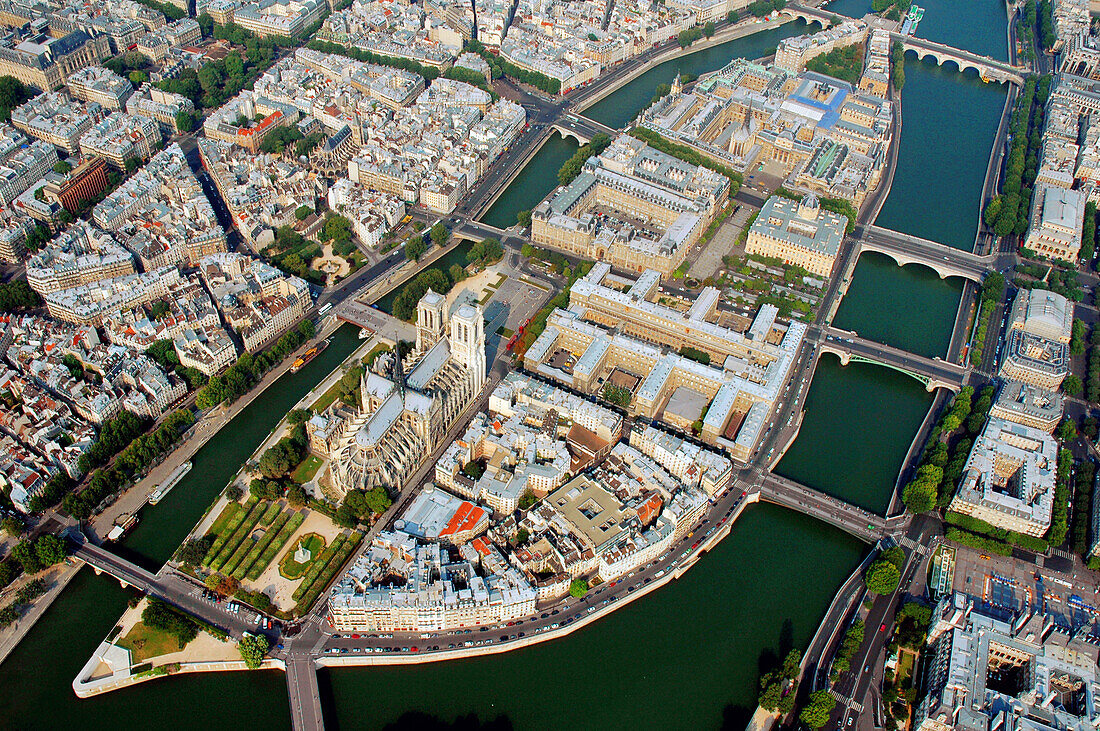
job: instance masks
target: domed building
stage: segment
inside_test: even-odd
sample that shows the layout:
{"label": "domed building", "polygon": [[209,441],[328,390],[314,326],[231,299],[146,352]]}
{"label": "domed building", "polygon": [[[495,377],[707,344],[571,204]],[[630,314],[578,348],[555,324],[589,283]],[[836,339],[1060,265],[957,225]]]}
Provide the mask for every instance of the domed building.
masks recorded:
{"label": "domed building", "polygon": [[449,313],[445,296],[429,290],[418,303],[416,349],[404,358],[393,358],[391,372],[387,375],[369,372],[362,377],[359,413],[347,422],[332,454],[330,473],[332,486],[342,498],[350,490],[384,487],[397,492],[421,464],[429,457],[452,423],[481,390],[486,380],[485,343],[483,311],[478,303],[458,303]]}

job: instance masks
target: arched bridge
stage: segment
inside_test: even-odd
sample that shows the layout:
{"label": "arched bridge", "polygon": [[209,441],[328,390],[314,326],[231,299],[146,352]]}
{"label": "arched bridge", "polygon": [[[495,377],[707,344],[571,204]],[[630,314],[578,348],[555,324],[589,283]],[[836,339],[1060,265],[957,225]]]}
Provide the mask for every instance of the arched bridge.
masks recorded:
{"label": "arched bridge", "polygon": [[597,133],[603,133],[613,138],[618,135],[619,131],[583,116],[570,113],[562,116],[553,124],[553,128],[566,138],[572,137],[577,140],[579,144],[587,144]]}
{"label": "arched bridge", "polygon": [[830,352],[839,356],[842,365],[847,365],[851,362],[864,362],[886,367],[909,376],[921,382],[929,392],[941,387],[957,393],[969,380],[969,368],[937,358],[926,358],[892,346],[861,338],[856,333],[832,327],[822,329],[823,339],[820,343],[820,352]]}
{"label": "arched bridge", "polygon": [[892,41],[900,41],[906,52],[913,52],[921,62],[926,58],[931,57],[941,66],[948,62],[954,63],[961,72],[970,69],[976,71],[983,80],[1004,83],[1012,83],[1022,87],[1026,75],[1018,68],[1008,63],[943,44],[915,37],[892,33]]}
{"label": "arched bridge", "polygon": [[999,264],[997,255],[980,255],[918,237],[871,225],[856,227],[853,236],[862,251],[873,251],[892,257],[900,266],[919,264],[931,268],[942,278],[958,276],[980,283],[987,272]]}
{"label": "arched bridge", "polygon": [[[970,69],[975,70],[983,80],[1012,83],[1023,86],[1024,72],[1008,63],[943,44],[897,33],[891,33],[892,41],[901,41],[906,51],[913,51],[920,60],[931,56],[940,66],[949,61],[955,63],[961,72]],[[790,3],[780,12],[793,18],[800,19],[808,23],[818,23],[826,28],[834,17],[842,17],[832,12],[794,3]]]}

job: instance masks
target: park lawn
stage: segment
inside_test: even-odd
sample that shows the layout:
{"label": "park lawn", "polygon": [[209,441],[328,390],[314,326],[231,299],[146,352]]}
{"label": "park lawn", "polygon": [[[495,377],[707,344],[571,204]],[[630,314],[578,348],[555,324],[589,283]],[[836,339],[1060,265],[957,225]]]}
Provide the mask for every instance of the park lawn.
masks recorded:
{"label": "park lawn", "polygon": [[323,463],[321,459],[314,455],[309,455],[306,459],[301,462],[296,469],[292,472],[291,479],[299,484],[305,484],[312,480],[316,473]]}
{"label": "park lawn", "polygon": [[337,398],[341,384],[338,378],[335,383],[323,394],[314,402],[310,408],[315,413],[321,413],[331,405]]}
{"label": "park lawn", "polygon": [[910,651],[904,648],[899,650],[899,658],[895,676],[897,685],[900,685],[903,680],[911,675],[916,656]]}
{"label": "park lawn", "polygon": [[225,529],[227,524],[231,521],[242,508],[239,502],[229,502],[223,509],[218,517],[211,526],[209,532],[219,537]]}
{"label": "park lawn", "polygon": [[131,651],[131,664],[137,664],[154,657],[177,652],[183,649],[179,644],[178,638],[174,635],[165,631],[149,627],[138,621],[124,637],[116,641],[117,645]]}
{"label": "park lawn", "polygon": [[[325,541],[319,534],[310,533],[293,543],[287,551],[280,563],[279,571],[282,576],[290,580],[295,580],[301,577],[308,571],[309,567],[319,559],[325,548]],[[300,563],[294,560],[294,553],[302,543],[311,553],[311,561],[304,563]]]}

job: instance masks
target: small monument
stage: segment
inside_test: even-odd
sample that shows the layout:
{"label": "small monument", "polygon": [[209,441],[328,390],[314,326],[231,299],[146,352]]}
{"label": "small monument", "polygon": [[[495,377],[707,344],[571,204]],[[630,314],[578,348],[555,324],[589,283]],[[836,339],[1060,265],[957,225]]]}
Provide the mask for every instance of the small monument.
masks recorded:
{"label": "small monument", "polygon": [[294,561],[300,564],[306,564],[312,560],[312,553],[306,546],[306,542],[304,539],[299,542],[294,554]]}

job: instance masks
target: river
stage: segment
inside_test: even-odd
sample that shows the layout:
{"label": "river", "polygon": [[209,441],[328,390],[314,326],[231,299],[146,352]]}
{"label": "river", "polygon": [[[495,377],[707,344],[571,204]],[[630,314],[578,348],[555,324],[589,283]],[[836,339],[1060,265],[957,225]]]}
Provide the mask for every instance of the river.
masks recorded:
{"label": "river", "polygon": [[534,209],[558,183],[557,175],[560,168],[580,147],[574,138],[564,138],[555,131],[480,220],[486,224],[500,228],[505,228],[517,224],[517,212]]}

